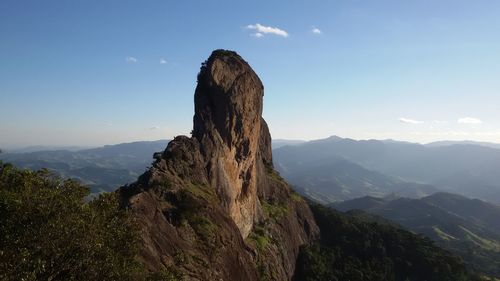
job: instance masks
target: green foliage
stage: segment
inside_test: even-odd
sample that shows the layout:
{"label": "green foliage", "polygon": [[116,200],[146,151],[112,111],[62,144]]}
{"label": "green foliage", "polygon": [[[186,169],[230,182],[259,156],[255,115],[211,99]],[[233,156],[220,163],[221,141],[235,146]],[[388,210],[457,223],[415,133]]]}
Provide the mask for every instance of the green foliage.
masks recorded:
{"label": "green foliage", "polygon": [[207,186],[198,184],[194,184],[190,183],[185,187],[185,191],[188,192],[195,197],[200,198],[208,202],[214,202],[218,199],[213,189]]}
{"label": "green foliage", "polygon": [[190,225],[198,236],[203,240],[207,246],[212,247],[215,245],[216,233],[218,229],[218,226],[212,222],[207,214],[203,213],[204,206],[206,205],[203,201],[213,202],[216,198],[214,191],[206,186],[190,184],[183,189],[176,193],[176,205],[177,209],[174,213],[174,217],[178,225],[183,225],[185,226]]}
{"label": "green foliage", "polygon": [[[273,242],[270,236],[270,231],[269,227],[271,227],[272,221],[267,220],[267,221],[254,225],[252,231],[247,238],[247,242],[255,248],[256,252],[256,259],[255,259],[257,271],[259,275],[259,280],[264,281],[276,280],[276,279],[272,272],[272,268],[270,268],[270,263],[266,260],[269,256],[269,251],[273,251],[269,244],[273,243]],[[276,244],[271,246],[277,246]]]}
{"label": "green foliage", "polygon": [[151,155],[158,151],[163,151],[168,143],[167,139],[166,140],[152,141],[126,143],[76,151],[63,150],[53,151],[40,151],[21,153],[10,153],[0,154],[2,159],[19,167],[34,170],[46,168],[64,178],[76,178],[83,183],[91,188],[91,193],[97,194],[104,192],[113,192],[119,187],[134,181],[143,173],[145,168],[152,163]]}
{"label": "green foliage", "polygon": [[312,209],[316,220],[321,230],[321,240],[314,245],[302,248],[298,262],[297,275],[298,280],[311,281],[336,280],[404,280],[451,281],[470,280],[462,261],[458,258],[437,247],[428,239],[386,224],[364,221],[351,216],[342,215],[335,211],[319,205],[312,205]]}
{"label": "green foliage", "polygon": [[37,171],[20,170],[8,164],[0,164],[0,280],[140,280],[145,276],[143,268],[134,258],[138,251],[138,234],[134,223],[129,214],[119,208],[117,194],[104,194],[90,202],[84,201],[90,189],[72,180],[61,180],[45,170]]}
{"label": "green foliage", "polygon": [[298,202],[303,201],[303,199],[299,194],[292,190],[291,195],[290,195],[293,201]]}
{"label": "green foliage", "polygon": [[189,222],[195,231],[200,237],[208,242],[212,242],[215,238],[218,227],[210,220],[208,218],[198,214],[193,216],[189,218]]}
{"label": "green foliage", "polygon": [[[416,233],[420,233],[434,240],[441,247],[450,251],[463,259],[468,270],[479,274],[493,276],[500,276],[500,219],[500,208],[492,204],[483,201],[470,199],[459,195],[448,193],[436,193],[430,196],[419,199],[412,199],[402,198],[390,200],[370,197],[364,197],[332,205],[339,210],[352,210],[348,213],[356,213],[356,217],[364,216],[372,219],[376,218],[383,220],[378,215],[398,224],[407,229]],[[353,211],[353,209],[361,209],[366,211]]]}
{"label": "green foliage", "polygon": [[266,165],[265,168],[266,168],[266,172],[270,179],[274,181],[279,182],[285,183],[286,182],[281,176],[272,166],[268,165]]}
{"label": "green foliage", "polygon": [[254,242],[258,250],[261,251],[266,248],[269,244],[270,243],[269,238],[266,232],[264,225],[260,224],[254,226],[253,230],[250,234],[248,238],[250,240]]}
{"label": "green foliage", "polygon": [[269,243],[269,241],[268,237],[264,236],[258,236],[254,237],[255,240],[258,248],[261,249],[263,249],[267,247]]}
{"label": "green foliage", "polygon": [[158,272],[151,273],[147,276],[146,281],[179,281],[183,280],[183,274],[179,271],[172,267],[170,267]]}
{"label": "green foliage", "polygon": [[263,201],[261,202],[263,209],[264,213],[266,217],[267,218],[271,219],[274,221],[278,221],[285,217],[288,213],[288,208],[285,204],[274,202],[269,202]]}

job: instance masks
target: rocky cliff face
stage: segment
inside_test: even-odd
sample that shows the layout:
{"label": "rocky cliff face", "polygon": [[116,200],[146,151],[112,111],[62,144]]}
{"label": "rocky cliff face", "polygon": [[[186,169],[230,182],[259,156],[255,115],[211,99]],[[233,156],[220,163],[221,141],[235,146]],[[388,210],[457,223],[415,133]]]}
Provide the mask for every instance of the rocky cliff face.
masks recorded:
{"label": "rocky cliff face", "polygon": [[228,53],[225,55],[213,55],[202,68],[198,78],[198,84],[195,94],[195,111],[193,137],[197,139],[203,148],[203,155],[207,165],[207,174],[210,186],[214,187],[223,206],[238,227],[243,237],[247,237],[253,227],[253,223],[261,220],[259,201],[257,197],[257,165],[262,161],[258,152],[261,132],[264,136],[269,133],[261,130],[262,119],[263,87],[261,81],[247,63],[236,55]]}
{"label": "rocky cliff face", "polygon": [[294,271],[296,259],[301,245],[310,243],[319,232],[308,206],[299,196],[294,193],[272,167],[271,140],[267,125],[261,116],[263,103],[263,87],[261,81],[248,64],[235,52],[216,50],[202,65],[195,94],[195,109],[193,135],[189,138],[184,136],[176,137],[148,171],[135,183],[120,189],[123,204],[135,215],[140,226],[143,245],[139,258],[153,271],[162,271],[187,280],[290,280]]}

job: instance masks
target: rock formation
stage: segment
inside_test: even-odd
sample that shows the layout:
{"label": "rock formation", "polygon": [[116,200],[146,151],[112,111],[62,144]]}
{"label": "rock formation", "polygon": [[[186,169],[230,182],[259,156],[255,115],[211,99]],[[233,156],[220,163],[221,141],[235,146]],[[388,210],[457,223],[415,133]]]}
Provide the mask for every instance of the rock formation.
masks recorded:
{"label": "rock formation", "polygon": [[195,111],[192,137],[180,136],[171,141],[166,149],[147,172],[133,184],[121,188],[120,192],[123,203],[135,216],[140,226],[143,246],[139,257],[151,271],[163,271],[187,280],[291,280],[300,246],[311,242],[319,232],[309,208],[300,196],[296,195],[273,169],[271,150],[271,139],[267,125],[261,116],[263,103],[263,87],[261,81],[249,65],[236,52],[216,50],[202,66],[198,78],[198,83],[195,93]]}
{"label": "rock formation", "polygon": [[[202,68],[198,78],[198,84],[195,94],[195,109],[193,137],[197,139],[203,148],[203,155],[207,164],[207,169],[210,186],[214,187],[224,208],[235,222],[245,239],[252,229],[253,223],[260,220],[257,192],[257,163],[262,161],[258,152],[261,129],[261,124],[266,122],[261,118],[263,98],[263,87],[261,81],[246,62],[236,55],[213,55]],[[267,131],[261,133],[267,135]]]}

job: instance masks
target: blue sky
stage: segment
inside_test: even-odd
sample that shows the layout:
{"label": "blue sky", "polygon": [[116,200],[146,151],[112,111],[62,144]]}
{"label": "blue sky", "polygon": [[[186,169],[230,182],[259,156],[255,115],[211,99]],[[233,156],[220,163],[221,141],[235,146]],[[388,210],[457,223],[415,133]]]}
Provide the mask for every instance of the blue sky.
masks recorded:
{"label": "blue sky", "polygon": [[395,139],[420,142],[448,139],[466,139],[500,142],[500,1],[416,0],[264,1],[126,1],[122,0],[50,1],[1,0],[0,8],[0,148],[34,145],[74,145],[91,146],[139,140],[163,139],[191,132],[194,89],[199,66],[215,48],[234,49],[251,64],[265,85],[264,116],[269,124],[273,138],[313,139],[336,135],[361,139]]}

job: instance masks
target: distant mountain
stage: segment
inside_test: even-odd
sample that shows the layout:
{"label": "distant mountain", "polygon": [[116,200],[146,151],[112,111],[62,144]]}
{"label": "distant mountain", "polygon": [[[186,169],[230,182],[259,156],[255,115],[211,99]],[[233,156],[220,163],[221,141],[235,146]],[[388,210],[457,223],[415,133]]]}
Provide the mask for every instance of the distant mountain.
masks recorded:
{"label": "distant mountain", "polygon": [[330,161],[313,162],[303,162],[299,157],[295,162],[291,159],[286,164],[282,159],[279,151],[275,151],[276,167],[282,176],[295,186],[299,192],[318,202],[327,203],[355,198],[367,195],[382,197],[389,195],[404,196],[414,198],[418,198],[429,195],[438,191],[435,187],[429,185],[406,182],[396,178],[384,175],[380,173],[368,170],[357,164],[341,158],[331,158]]}
{"label": "distant mountain", "polygon": [[272,148],[274,149],[282,147],[288,145],[295,145],[300,144],[305,142],[307,141],[299,140],[292,140],[278,139],[274,139],[276,140],[272,140]]}
{"label": "distant mountain", "polygon": [[363,140],[359,141],[335,137],[331,137],[326,139],[311,141],[299,145],[281,147],[274,150],[274,161],[287,180],[291,171],[304,175],[304,170],[313,171],[311,167],[325,167],[338,159],[344,159],[359,165],[368,170],[373,171],[397,178],[404,181],[428,184],[442,190],[461,194],[473,198],[478,198],[492,202],[500,203],[500,150],[481,145],[465,144],[458,144],[439,146],[427,146],[413,143],[393,141]]}
{"label": "distant mountain", "polygon": [[431,147],[436,147],[454,145],[458,145],[456,144],[463,145],[476,145],[488,147],[496,149],[500,149],[500,143],[481,142],[464,140],[465,141],[439,141],[426,144],[426,146]]}
{"label": "distant mountain", "polygon": [[8,149],[7,149],[3,152],[8,153],[26,153],[30,152],[47,151],[65,150],[70,151],[75,151],[87,149],[91,148],[92,147],[74,146],[29,146],[25,147],[16,148]]}
{"label": "distant mountain", "polygon": [[478,272],[484,272],[500,278],[500,206],[475,199],[469,199],[459,195],[447,193],[437,193],[421,199],[400,198],[393,200],[386,200],[368,196],[330,205],[341,211],[348,211],[357,209],[381,216],[414,232],[423,234],[436,241],[439,245],[452,251],[461,256],[471,268]]}
{"label": "distant mountain", "polygon": [[51,170],[64,177],[77,179],[91,187],[93,193],[105,191],[112,191],[124,184],[134,181],[139,175],[145,171],[147,167],[153,160],[153,153],[163,151],[166,147],[169,141],[167,140],[161,140],[157,141],[145,141],[119,144],[115,145],[107,145],[102,147],[75,151],[63,150],[55,150],[39,151],[23,153],[8,153],[0,154],[0,160],[12,163],[17,166],[34,170],[45,168]]}

